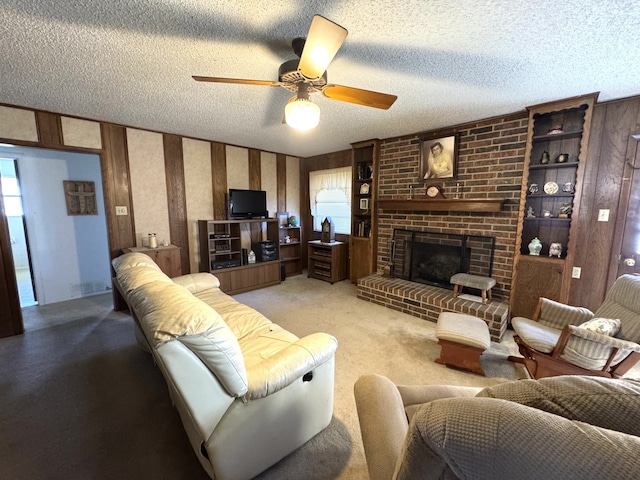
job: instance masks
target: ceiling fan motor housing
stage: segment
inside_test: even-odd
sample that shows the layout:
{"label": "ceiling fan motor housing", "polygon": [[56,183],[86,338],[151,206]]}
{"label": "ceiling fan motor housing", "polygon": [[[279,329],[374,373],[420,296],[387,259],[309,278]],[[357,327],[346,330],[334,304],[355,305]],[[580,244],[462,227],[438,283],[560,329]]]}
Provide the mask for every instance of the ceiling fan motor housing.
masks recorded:
{"label": "ceiling fan motor housing", "polygon": [[316,79],[307,79],[298,69],[299,59],[285,61],[279,68],[278,75],[279,81],[283,83],[282,87],[294,93],[298,91],[298,84],[303,83],[307,83],[309,93],[320,92],[327,83],[327,72],[325,71],[322,76]]}

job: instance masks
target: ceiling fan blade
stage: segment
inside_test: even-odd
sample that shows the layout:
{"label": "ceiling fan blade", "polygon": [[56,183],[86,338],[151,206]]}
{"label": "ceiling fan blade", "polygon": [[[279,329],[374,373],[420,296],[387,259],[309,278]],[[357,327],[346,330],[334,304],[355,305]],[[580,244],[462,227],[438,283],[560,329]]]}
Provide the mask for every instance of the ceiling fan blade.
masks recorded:
{"label": "ceiling fan blade", "polygon": [[262,85],[263,86],[282,86],[281,82],[261,80],[241,79],[232,78],[214,77],[192,76],[193,79],[200,82],[226,83],[237,84]]}
{"label": "ceiling fan blade", "polygon": [[397,98],[397,96],[366,90],[350,87],[332,84],[327,84],[322,91],[323,95],[331,99],[371,107],[382,109],[387,109],[391,107]]}
{"label": "ceiling fan blade", "polygon": [[347,30],[339,25],[319,15],[315,15],[312,20],[301,56],[298,68],[303,75],[308,78],[313,79],[321,77],[331,62],[347,36]]}

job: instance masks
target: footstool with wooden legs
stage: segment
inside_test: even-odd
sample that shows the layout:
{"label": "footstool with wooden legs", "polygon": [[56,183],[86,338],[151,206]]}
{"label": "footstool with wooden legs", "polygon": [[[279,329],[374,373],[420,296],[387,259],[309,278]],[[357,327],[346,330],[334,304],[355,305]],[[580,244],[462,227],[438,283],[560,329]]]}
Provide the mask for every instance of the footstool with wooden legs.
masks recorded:
{"label": "footstool with wooden legs", "polygon": [[468,287],[480,290],[481,294],[482,304],[486,304],[487,298],[491,301],[491,288],[496,285],[496,280],[490,277],[486,277],[482,276],[463,273],[456,273],[450,279],[450,283],[454,285],[453,297],[457,297],[462,291],[463,287]]}
{"label": "footstool with wooden legs", "polygon": [[434,361],[440,364],[469,371],[484,376],[484,372],[480,365],[480,356],[491,344],[489,329],[484,320],[470,315],[451,312],[441,312],[437,321],[435,334],[441,346],[440,357]]}

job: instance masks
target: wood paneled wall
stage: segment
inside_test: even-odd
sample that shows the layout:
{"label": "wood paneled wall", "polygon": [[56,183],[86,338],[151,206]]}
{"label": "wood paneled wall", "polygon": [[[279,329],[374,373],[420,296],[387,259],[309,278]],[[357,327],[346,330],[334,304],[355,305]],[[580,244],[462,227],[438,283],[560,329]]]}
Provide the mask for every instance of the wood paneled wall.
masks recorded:
{"label": "wood paneled wall", "polygon": [[[98,154],[100,158],[104,194],[110,259],[120,255],[123,248],[136,246],[135,217],[132,190],[126,127],[107,123],[94,122],[100,124],[101,149],[64,145],[61,114],[34,110],[35,125],[38,137],[36,141],[0,137],[0,142],[32,147],[40,147]],[[181,266],[184,273],[190,272],[190,253],[186,198],[183,137],[175,135],[162,133],[164,163],[168,209],[168,219],[171,241],[181,247]],[[0,218],[0,320],[0,337],[22,333],[23,329],[9,237],[4,218]],[[211,141],[211,155],[214,219],[227,219],[226,195],[227,191],[226,144]],[[278,207],[286,211],[287,169],[287,157],[283,154],[277,154],[277,189]],[[248,149],[249,188],[261,189],[261,150]],[[117,310],[123,308],[125,303],[114,288],[114,305]],[[128,215],[115,215],[115,206],[126,206]],[[29,109],[6,105],[10,110],[25,111]]]}
{"label": "wood paneled wall", "polygon": [[[618,252],[613,251],[616,244],[616,224],[615,220],[626,213],[621,197],[629,139],[631,135],[640,133],[640,96],[627,99],[597,104],[594,109],[578,223],[578,245],[574,258],[574,266],[581,267],[581,279],[571,279],[569,295],[569,303],[586,307],[594,311],[602,302],[611,282],[608,278],[610,269],[616,267]],[[606,222],[598,222],[598,213],[600,209],[610,209],[610,220]],[[618,210],[622,202],[623,210]]]}
{"label": "wood paneled wall", "polygon": [[[597,104],[594,113],[579,220],[579,245],[575,257],[575,265],[582,268],[582,278],[572,280],[570,291],[570,303],[594,309],[600,304],[608,287],[607,277],[614,256],[615,236],[615,218],[625,212],[618,211],[623,183],[624,168],[630,135],[640,133],[640,96]],[[101,122],[102,150],[63,146],[60,114],[35,111],[39,141],[27,141],[0,137],[0,142],[11,143],[27,146],[65,149],[71,151],[96,153],[100,155],[107,217],[110,254],[112,258],[120,254],[121,249],[135,245],[134,220],[125,127]],[[189,271],[184,189],[184,176],[181,137],[164,134],[165,164],[167,171],[167,189],[171,192],[170,219],[172,237],[184,242],[183,269]],[[0,336],[20,333],[19,308],[13,270],[10,248],[4,226],[0,229]],[[351,165],[351,149],[300,159],[300,214],[305,240],[318,239],[320,234],[313,232],[308,203],[308,176],[310,171],[347,166]],[[227,190],[225,143],[211,142],[211,154],[214,218],[226,219],[225,195]],[[277,203],[279,211],[286,210],[286,156],[277,153]],[[259,151],[249,149],[250,184],[255,185],[260,179]],[[611,222],[597,222],[597,211],[602,208],[610,209]],[[128,216],[115,216],[115,205],[128,206]],[[349,241],[346,236],[337,236],[339,240]],[[307,264],[305,248],[303,266]],[[393,138],[382,142],[394,142]]]}

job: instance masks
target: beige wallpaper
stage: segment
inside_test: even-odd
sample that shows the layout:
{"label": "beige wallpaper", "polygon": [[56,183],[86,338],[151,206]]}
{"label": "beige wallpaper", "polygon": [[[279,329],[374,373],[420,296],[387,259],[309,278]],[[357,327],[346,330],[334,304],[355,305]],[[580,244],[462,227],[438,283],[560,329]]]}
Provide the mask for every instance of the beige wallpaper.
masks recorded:
{"label": "beige wallpaper", "polygon": [[267,207],[270,217],[275,217],[277,209],[277,163],[276,154],[265,152],[261,152],[260,158],[261,170],[261,189],[266,191],[267,201]]}
{"label": "beige wallpaper", "polygon": [[189,242],[191,272],[197,272],[199,263],[199,249],[197,221],[214,219],[212,184],[211,153],[211,146],[209,142],[195,140],[183,138],[183,153],[185,177],[185,188],[187,219],[187,230]]}
{"label": "beige wallpaper", "polygon": [[18,140],[38,142],[38,138],[35,114],[33,111],[3,106],[0,106],[0,137]]}
{"label": "beige wallpaper", "polygon": [[61,116],[62,130],[64,145],[88,148],[102,149],[100,123],[98,122],[85,120]]}
{"label": "beige wallpaper", "polygon": [[170,235],[165,171],[163,141],[163,134],[128,128],[126,129],[132,194],[132,201],[134,210],[136,246],[146,246],[149,232],[156,233],[159,245],[163,240],[171,242]]}
{"label": "beige wallpaper", "polygon": [[300,185],[299,181],[300,177],[300,165],[299,158],[287,156],[286,159],[286,200],[287,210],[290,215],[296,215],[300,220]]}
{"label": "beige wallpaper", "polygon": [[249,189],[248,149],[226,145],[226,152],[227,185],[231,189]]}

